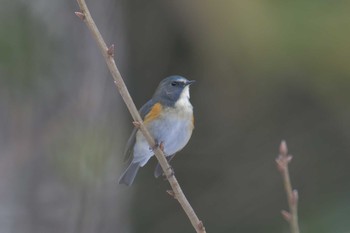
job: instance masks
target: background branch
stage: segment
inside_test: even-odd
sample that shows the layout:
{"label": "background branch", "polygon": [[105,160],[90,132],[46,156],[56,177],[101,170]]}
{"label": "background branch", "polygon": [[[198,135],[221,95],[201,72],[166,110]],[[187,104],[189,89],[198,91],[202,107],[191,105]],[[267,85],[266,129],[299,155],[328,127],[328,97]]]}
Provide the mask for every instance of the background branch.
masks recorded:
{"label": "background branch", "polygon": [[185,196],[176,178],[172,173],[171,169],[163,153],[159,147],[155,147],[156,143],[144,125],[142,120],[136,107],[130,95],[118,69],[115,63],[114,58],[114,44],[108,48],[93,19],[86,4],[85,0],[77,0],[81,10],[81,12],[77,12],[75,13],[78,17],[84,21],[91,32],[101,51],[114,80],[114,82],[128,109],[134,121],[139,123],[139,128],[143,134],[149,144],[152,148],[156,148],[154,151],[155,155],[159,162],[173,190],[173,196],[177,199],[184,210],[196,231],[202,233],[206,232],[202,222],[199,219]]}
{"label": "background branch", "polygon": [[291,231],[293,233],[300,233],[299,229],[297,209],[298,201],[298,193],[296,189],[293,190],[292,187],[289,172],[288,165],[291,161],[293,156],[289,155],[288,156],[288,151],[286,142],[283,140],[280,145],[279,151],[279,155],[276,159],[277,167],[281,174],[283,179],[284,186],[287,196],[289,208],[289,212],[284,210],[281,211],[282,215],[285,219],[290,225]]}

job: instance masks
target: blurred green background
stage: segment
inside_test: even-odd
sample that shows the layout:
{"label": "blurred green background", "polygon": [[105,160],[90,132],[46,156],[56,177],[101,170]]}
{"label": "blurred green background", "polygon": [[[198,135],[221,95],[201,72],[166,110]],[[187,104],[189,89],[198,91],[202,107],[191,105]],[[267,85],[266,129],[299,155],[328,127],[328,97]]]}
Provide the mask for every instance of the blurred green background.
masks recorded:
{"label": "blurred green background", "polygon": [[[289,227],[280,215],[280,210],[288,207],[280,175],[276,169],[275,162],[280,141],[285,138],[294,157],[290,169],[293,186],[298,189],[300,197],[299,215],[301,232],[336,233],[350,233],[350,152],[350,13],[350,2],[320,0],[298,1],[232,1],[186,0],[170,1],[101,0],[88,2],[92,14],[107,42],[116,44],[116,61],[138,108],[149,99],[161,79],[172,74],[179,74],[198,81],[192,88],[191,96],[196,118],[196,127],[190,143],[173,159],[172,166],[188,198],[209,232],[223,233],[230,232],[289,232]],[[0,232],[48,232],[52,233],[71,232],[131,232],[194,232],[178,203],[167,195],[168,182],[153,177],[154,159],[141,170],[133,186],[129,188],[117,184],[117,179],[125,167],[122,154],[127,139],[132,128],[131,119],[115,87],[100,53],[87,28],[74,14],[78,7],[75,1],[5,0],[0,9]]]}

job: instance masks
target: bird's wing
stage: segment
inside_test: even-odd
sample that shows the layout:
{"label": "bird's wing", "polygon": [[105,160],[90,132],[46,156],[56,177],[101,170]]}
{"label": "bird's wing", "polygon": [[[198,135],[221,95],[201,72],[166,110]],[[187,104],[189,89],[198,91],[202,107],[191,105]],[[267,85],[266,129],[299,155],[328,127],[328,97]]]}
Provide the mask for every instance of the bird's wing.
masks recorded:
{"label": "bird's wing", "polygon": [[[138,130],[137,126],[136,128],[135,126],[127,142],[124,153],[125,161],[132,157],[133,148],[136,140],[136,134]],[[139,112],[142,119],[144,119],[146,115],[150,112],[155,102],[152,98],[151,100],[150,100],[140,108]]]}

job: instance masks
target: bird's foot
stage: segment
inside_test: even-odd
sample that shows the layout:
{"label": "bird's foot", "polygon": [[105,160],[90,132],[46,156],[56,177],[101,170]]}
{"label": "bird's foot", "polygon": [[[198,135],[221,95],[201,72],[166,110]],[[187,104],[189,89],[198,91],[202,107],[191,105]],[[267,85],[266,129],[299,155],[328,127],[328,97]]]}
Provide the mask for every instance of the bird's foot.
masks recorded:
{"label": "bird's foot", "polygon": [[159,144],[158,142],[156,139],[155,144],[153,147],[150,147],[150,150],[153,151],[157,149],[158,147],[164,154],[164,143],[161,141]]}
{"label": "bird's foot", "polygon": [[160,150],[164,153],[164,143],[162,142],[160,142],[159,146]]}
{"label": "bird's foot", "polygon": [[168,180],[170,178],[175,175],[174,169],[169,165],[169,168],[168,166],[167,171],[170,171],[169,175],[167,175],[163,173],[164,179],[164,180]]}

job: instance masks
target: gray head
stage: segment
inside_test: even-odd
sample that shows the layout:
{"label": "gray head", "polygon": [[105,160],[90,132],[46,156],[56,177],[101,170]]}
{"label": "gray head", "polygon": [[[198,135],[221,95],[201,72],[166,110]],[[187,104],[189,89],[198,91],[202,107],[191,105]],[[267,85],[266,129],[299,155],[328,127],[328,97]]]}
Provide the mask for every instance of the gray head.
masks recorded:
{"label": "gray head", "polygon": [[162,102],[162,104],[169,105],[167,106],[172,106],[177,102],[181,95],[183,91],[187,91],[188,93],[188,86],[196,81],[192,80],[190,81],[183,77],[182,76],[174,75],[175,76],[170,76],[162,80],[159,85],[153,97],[154,100]]}

